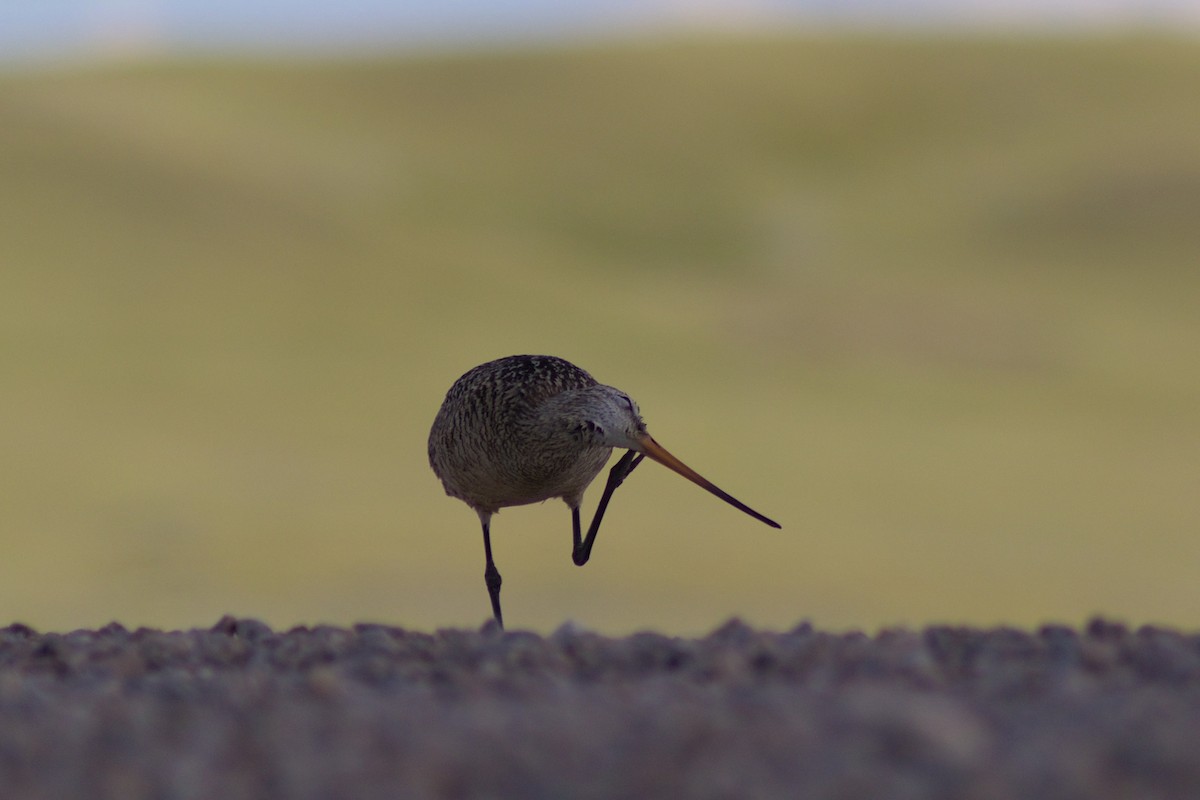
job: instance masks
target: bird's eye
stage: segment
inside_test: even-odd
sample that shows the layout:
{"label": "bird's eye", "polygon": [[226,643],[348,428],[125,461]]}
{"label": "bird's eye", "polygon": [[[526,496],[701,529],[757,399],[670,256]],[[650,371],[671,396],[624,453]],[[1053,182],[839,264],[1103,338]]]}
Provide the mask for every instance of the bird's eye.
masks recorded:
{"label": "bird's eye", "polygon": [[600,425],[588,419],[579,426],[580,430],[594,433],[596,432],[603,433],[603,430]]}

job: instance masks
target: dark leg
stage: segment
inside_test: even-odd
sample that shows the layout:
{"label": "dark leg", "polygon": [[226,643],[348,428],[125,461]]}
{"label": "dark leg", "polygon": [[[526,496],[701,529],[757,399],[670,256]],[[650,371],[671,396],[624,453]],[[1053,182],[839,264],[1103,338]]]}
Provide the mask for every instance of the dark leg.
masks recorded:
{"label": "dark leg", "polygon": [[502,578],[494,563],[490,539],[490,523],[487,519],[482,524],[486,559],[485,580],[488,590],[495,619],[501,629],[504,629],[500,601],[500,593]]}
{"label": "dark leg", "polygon": [[578,506],[571,509],[572,515],[573,541],[573,559],[577,559],[582,544],[581,525],[580,510]]}
{"label": "dark leg", "polygon": [[630,449],[610,471],[607,483],[585,539],[581,541],[579,512],[578,508],[573,509],[573,529],[574,539],[573,560],[576,565],[583,566],[589,559],[592,548],[605,511],[613,493],[644,458],[644,455]]}

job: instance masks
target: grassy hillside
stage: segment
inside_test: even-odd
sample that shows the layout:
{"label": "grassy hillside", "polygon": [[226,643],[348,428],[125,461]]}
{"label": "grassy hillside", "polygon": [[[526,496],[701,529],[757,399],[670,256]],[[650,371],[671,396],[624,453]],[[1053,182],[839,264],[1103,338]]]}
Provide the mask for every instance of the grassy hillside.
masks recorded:
{"label": "grassy hillside", "polygon": [[517,351],[561,354],[634,395],[656,437],[701,472],[785,526],[771,532],[655,465],[644,468],[619,492],[588,567],[570,564],[569,515],[559,503],[504,511],[493,524],[509,621],[548,630],[568,618],[614,633],[641,627],[696,633],[737,612],[762,625],[787,625],[805,616],[830,626],[1077,619],[1092,612],[1188,626],[1200,616],[1197,478],[1200,468],[1200,110],[1200,53],[1191,41],[1148,40],[785,39],[696,41],[343,63],[170,63],[0,75],[0,456],[3,617],[45,627],[206,624],[227,611],[283,624],[370,619],[421,627],[477,624],[488,614],[476,517],[441,492],[424,459],[427,428],[448,384],[473,364]]}

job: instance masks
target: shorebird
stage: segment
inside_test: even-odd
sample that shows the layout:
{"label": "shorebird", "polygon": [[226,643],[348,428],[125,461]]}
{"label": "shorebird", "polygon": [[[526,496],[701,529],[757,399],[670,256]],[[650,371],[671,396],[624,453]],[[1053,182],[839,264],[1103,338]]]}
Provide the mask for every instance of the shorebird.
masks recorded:
{"label": "shorebird", "polygon": [[[729,495],[676,458],[650,436],[636,403],[623,391],[597,382],[589,373],[563,359],[544,355],[517,355],[494,360],[471,369],[452,385],[433,423],[428,444],[429,462],[448,495],[462,500],[477,513],[482,525],[486,564],[484,576],[496,622],[503,629],[500,599],[501,576],[494,563],[490,535],[490,518],[502,508],[561,498],[571,510],[573,531],[573,562],[582,567],[589,559],[601,521],[613,492],[647,456],[695,483],[735,507],[774,528],[781,526]],[[586,536],[581,536],[580,506],[585,490],[607,463],[614,448],[628,449],[612,469]]]}

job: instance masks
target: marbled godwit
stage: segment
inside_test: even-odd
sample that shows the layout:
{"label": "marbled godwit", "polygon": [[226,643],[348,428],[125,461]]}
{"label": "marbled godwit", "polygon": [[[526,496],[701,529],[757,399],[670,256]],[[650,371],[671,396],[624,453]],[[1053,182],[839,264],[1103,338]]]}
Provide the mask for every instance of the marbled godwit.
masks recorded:
{"label": "marbled godwit", "polygon": [[[496,622],[503,627],[500,599],[501,577],[494,563],[490,539],[490,519],[500,508],[562,498],[572,512],[574,563],[581,566],[587,562],[611,494],[646,456],[669,468],[746,513],[777,529],[781,526],[732,497],[674,457],[650,436],[633,400],[618,389],[598,383],[588,372],[564,360],[553,356],[518,355],[487,362],[467,372],[452,385],[433,423],[428,445],[430,465],[449,495],[462,500],[478,513],[482,526],[486,560],[485,578]],[[585,539],[581,537],[580,508],[583,493],[605,465],[614,447],[629,450],[613,467]]]}

